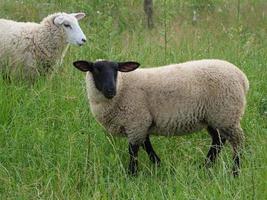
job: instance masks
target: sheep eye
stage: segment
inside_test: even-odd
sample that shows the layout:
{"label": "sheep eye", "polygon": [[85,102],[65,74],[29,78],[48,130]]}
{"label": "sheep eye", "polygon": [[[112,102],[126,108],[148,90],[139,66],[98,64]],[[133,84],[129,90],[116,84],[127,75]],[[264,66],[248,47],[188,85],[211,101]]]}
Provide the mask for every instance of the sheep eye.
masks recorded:
{"label": "sheep eye", "polygon": [[63,25],[67,28],[71,28],[70,29],[72,28],[71,25],[67,24],[65,24]]}

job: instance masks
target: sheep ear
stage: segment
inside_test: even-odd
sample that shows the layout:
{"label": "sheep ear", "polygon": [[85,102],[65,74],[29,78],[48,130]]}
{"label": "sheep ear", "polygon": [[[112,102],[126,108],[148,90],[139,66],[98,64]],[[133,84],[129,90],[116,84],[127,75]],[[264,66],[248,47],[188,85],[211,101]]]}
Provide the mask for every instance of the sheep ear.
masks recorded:
{"label": "sheep ear", "polygon": [[93,70],[93,65],[94,63],[92,62],[84,61],[80,60],[82,61],[77,61],[73,62],[73,65],[78,69],[81,71],[85,72],[89,71],[92,72]]}
{"label": "sheep ear", "polygon": [[132,71],[136,69],[140,66],[140,64],[136,62],[128,61],[130,62],[119,62],[118,65],[118,71],[123,72],[128,72]]}
{"label": "sheep ear", "polygon": [[62,25],[65,19],[63,15],[59,15],[55,17],[54,20],[54,24],[58,25]]}
{"label": "sheep ear", "polygon": [[73,13],[70,15],[74,16],[77,20],[80,20],[86,16],[86,14],[81,12],[82,13]]}

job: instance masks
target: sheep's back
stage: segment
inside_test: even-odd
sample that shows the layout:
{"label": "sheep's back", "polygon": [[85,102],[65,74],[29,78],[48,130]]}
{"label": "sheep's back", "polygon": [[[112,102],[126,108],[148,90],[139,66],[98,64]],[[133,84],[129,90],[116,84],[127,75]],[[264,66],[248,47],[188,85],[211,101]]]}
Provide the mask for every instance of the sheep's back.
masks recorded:
{"label": "sheep's back", "polygon": [[33,34],[28,34],[33,32],[38,26],[38,24],[28,22],[26,23],[21,22],[17,22],[10,20],[0,19],[0,25],[1,29],[0,34],[0,62],[2,66],[8,66],[12,67],[16,64],[23,64],[27,58],[26,56],[25,58],[25,52],[27,52],[30,45],[31,45],[32,41]]}
{"label": "sheep's back", "polygon": [[26,48],[28,44],[31,40],[31,34],[28,34],[34,31],[38,26],[38,24],[28,22],[26,23],[21,22],[17,22],[10,20],[0,19],[0,25],[1,29],[0,34],[0,46],[1,52],[0,50],[0,55],[3,55],[8,53],[10,54],[14,54],[21,49],[26,50],[22,48],[22,47]]}
{"label": "sheep's back", "polygon": [[[241,116],[244,109],[245,99],[245,92],[244,83],[247,79],[241,71],[233,65],[225,61],[215,60],[200,60],[160,67],[156,68],[141,69],[127,74],[126,84],[132,85],[132,82],[135,82],[137,88],[145,94],[146,98],[146,104],[153,119],[154,129],[165,134],[183,134],[201,129],[208,123],[220,123],[217,121],[226,121],[227,124],[231,121],[237,121]],[[233,114],[235,119],[231,119],[227,120],[229,113]],[[228,105],[228,109],[224,108]]]}

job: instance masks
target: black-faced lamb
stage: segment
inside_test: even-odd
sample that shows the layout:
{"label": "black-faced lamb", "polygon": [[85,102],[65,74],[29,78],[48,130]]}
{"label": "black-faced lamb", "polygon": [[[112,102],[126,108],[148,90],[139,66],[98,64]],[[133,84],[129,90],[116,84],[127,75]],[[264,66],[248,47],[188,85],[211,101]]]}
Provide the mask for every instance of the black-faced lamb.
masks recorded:
{"label": "black-faced lamb", "polygon": [[238,175],[240,164],[240,153],[244,138],[243,130],[240,125],[240,121],[244,113],[246,102],[246,94],[249,88],[249,83],[247,77],[242,71],[232,64],[228,62],[220,60],[211,59],[194,61],[153,68],[137,69],[140,63],[134,62],[122,62],[100,61],[95,62],[83,61],[75,61],[73,66],[86,73],[86,85],[91,111],[96,119],[101,124],[114,136],[124,136],[128,138],[130,159],[129,170],[131,174],[137,174],[137,155],[140,146],[143,146],[152,162],[159,164],[160,160],[153,149],[149,139],[149,135],[154,135],[175,136],[187,134],[206,128],[212,139],[212,144],[208,152],[207,157],[205,162],[207,166],[213,163],[226,141],[229,141],[233,149],[233,174]]}

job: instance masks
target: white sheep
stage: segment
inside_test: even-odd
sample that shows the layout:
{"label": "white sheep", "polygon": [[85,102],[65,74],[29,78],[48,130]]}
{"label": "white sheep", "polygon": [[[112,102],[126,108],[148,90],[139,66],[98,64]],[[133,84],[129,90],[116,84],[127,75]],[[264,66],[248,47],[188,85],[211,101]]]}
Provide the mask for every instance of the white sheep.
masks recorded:
{"label": "white sheep", "polygon": [[33,80],[39,75],[43,75],[47,74],[56,62],[62,59],[64,49],[66,49],[68,43],[82,46],[86,42],[86,38],[77,21],[81,19],[86,15],[83,13],[74,13],[70,14],[64,13],[56,13],[51,15],[50,15],[43,19],[40,24],[28,22],[18,22],[4,19],[0,19],[0,71],[7,73],[15,72],[15,73],[21,73],[22,77]]}
{"label": "white sheep", "polygon": [[[233,149],[234,161],[233,174],[237,176],[240,166],[239,155],[244,139],[244,135],[240,125],[240,121],[244,113],[246,101],[246,94],[249,88],[249,83],[244,73],[231,63],[220,60],[199,60],[165,66],[155,68],[137,69],[140,63],[132,62],[121,62],[99,61],[95,62],[79,61],[74,62],[74,66],[82,71],[87,72],[86,79],[87,91],[91,109],[94,116],[112,135],[125,136],[128,138],[130,159],[129,172],[133,174],[137,174],[137,155],[140,144],[144,147],[153,163],[159,163],[160,160],[154,151],[149,140],[149,134],[169,136],[182,135],[191,133],[206,128],[211,136],[212,140],[212,145],[208,153],[206,161],[206,166],[214,162],[224,143],[228,140]],[[132,71],[131,73],[120,73]]]}

